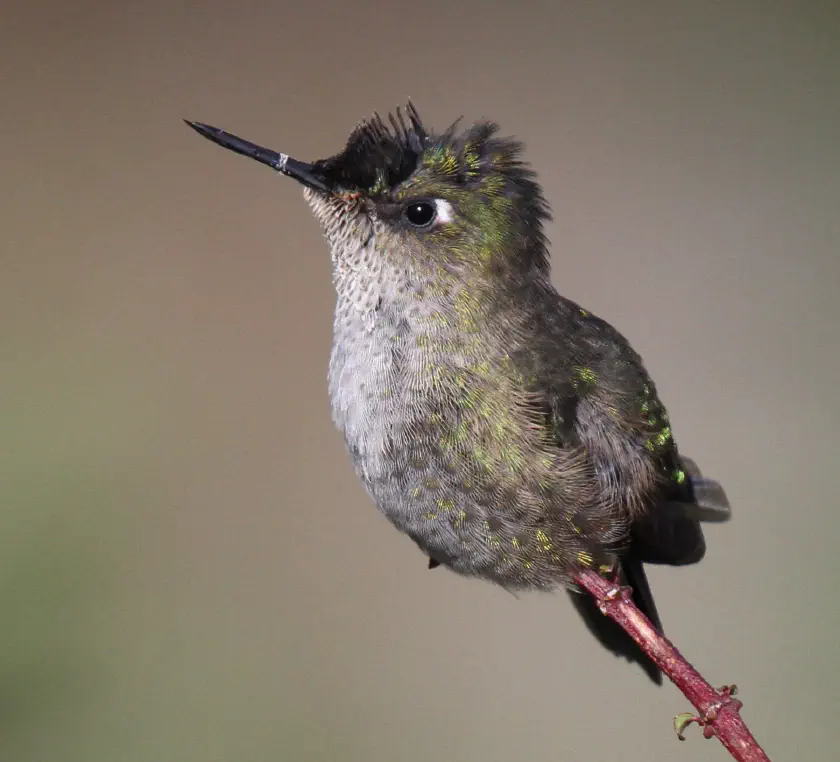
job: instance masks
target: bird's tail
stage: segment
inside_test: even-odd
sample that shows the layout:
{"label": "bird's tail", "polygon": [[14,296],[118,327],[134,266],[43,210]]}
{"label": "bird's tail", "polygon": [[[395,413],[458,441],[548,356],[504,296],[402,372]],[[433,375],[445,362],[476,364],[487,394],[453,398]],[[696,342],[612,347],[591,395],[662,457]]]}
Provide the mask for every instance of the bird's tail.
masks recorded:
{"label": "bird's tail", "polygon": [[632,540],[630,552],[642,562],[678,566],[697,563],[705,556],[706,546],[701,523],[728,521],[731,515],[729,503],[722,486],[716,481],[704,477],[694,461],[684,456],[680,458],[687,477],[684,483],[646,515],[635,522],[631,530]]}
{"label": "bird's tail", "polygon": [[[682,456],[683,467],[687,477],[683,491],[672,499],[666,500],[633,526],[630,546],[620,561],[620,582],[633,588],[633,601],[660,632],[662,627],[643,565],[649,563],[679,566],[696,563],[704,556],[706,548],[701,522],[721,522],[730,519],[730,507],[724,491],[718,482],[704,477],[693,460]],[[662,684],[662,673],[625,631],[612,620],[603,615],[592,596],[570,591],[575,606],[588,628],[609,651],[639,664],[656,684]]]}

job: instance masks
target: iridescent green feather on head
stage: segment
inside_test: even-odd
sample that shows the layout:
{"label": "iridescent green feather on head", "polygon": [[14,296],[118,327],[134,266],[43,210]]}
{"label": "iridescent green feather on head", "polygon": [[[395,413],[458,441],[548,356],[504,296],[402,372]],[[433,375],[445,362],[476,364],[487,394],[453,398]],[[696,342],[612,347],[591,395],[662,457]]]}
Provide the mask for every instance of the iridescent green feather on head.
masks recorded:
{"label": "iridescent green feather on head", "polygon": [[439,135],[425,127],[415,106],[409,101],[405,109],[399,108],[385,120],[378,114],[360,123],[351,134],[344,149],[332,157],[314,163],[313,168],[339,196],[366,198],[377,204],[400,203],[419,197],[444,199],[455,207],[454,224],[435,228],[428,236],[428,244],[436,243],[448,247],[450,255],[462,259],[526,269],[536,266],[541,271],[547,271],[546,241],[541,227],[551,216],[534,173],[522,160],[523,145],[514,139],[498,137],[498,124],[482,120],[459,133],[460,118]]}

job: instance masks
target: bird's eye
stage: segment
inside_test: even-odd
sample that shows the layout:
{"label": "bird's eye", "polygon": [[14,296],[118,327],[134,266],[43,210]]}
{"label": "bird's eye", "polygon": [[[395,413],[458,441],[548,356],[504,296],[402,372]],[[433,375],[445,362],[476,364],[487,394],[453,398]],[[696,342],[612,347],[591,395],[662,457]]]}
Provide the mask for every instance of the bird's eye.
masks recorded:
{"label": "bird's eye", "polygon": [[404,209],[404,216],[409,223],[416,227],[427,227],[434,221],[437,215],[437,211],[435,205],[427,201],[414,201],[407,204]]}

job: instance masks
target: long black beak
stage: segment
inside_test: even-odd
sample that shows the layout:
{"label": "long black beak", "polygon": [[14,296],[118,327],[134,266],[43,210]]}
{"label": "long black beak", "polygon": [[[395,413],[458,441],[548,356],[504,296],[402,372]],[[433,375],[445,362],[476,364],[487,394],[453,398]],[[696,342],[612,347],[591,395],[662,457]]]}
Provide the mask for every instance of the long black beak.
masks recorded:
{"label": "long black beak", "polygon": [[322,178],[315,173],[313,165],[296,160],[286,155],[257,145],[225,131],[199,122],[184,120],[187,124],[202,136],[223,147],[263,163],[284,174],[297,180],[307,186],[325,192],[330,192],[330,188],[325,184]]}

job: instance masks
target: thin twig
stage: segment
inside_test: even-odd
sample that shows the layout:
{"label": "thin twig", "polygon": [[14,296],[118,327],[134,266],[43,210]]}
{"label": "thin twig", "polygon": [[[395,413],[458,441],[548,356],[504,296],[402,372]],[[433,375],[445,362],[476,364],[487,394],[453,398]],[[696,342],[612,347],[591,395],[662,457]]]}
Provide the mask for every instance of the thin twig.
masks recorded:
{"label": "thin twig", "polygon": [[596,599],[602,612],[618,623],[683,693],[699,712],[696,716],[686,713],[675,717],[675,727],[680,738],[684,729],[693,722],[700,725],[706,738],[717,737],[735,759],[741,762],[770,762],[768,758],[747,727],[740,715],[741,702],[734,697],[736,686],[726,686],[720,689],[713,688],[679,652],[675,646],[657,630],[650,621],[634,604],[629,587],[621,587],[592,570],[584,570],[575,575],[575,581]]}

